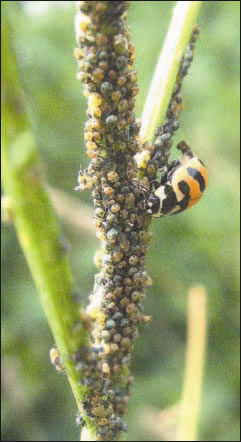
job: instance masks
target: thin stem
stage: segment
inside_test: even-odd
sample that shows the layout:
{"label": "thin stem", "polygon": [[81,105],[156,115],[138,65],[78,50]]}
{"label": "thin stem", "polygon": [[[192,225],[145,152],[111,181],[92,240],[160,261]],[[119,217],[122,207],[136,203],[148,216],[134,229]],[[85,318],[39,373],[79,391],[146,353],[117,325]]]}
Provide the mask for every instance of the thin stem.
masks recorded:
{"label": "thin stem", "polygon": [[79,312],[79,305],[73,301],[73,282],[71,272],[63,245],[61,243],[61,237],[55,214],[50,202],[42,180],[40,159],[33,138],[28,129],[28,121],[25,110],[23,92],[18,77],[15,55],[11,38],[11,30],[6,15],[6,6],[8,2],[4,2],[2,30],[4,37],[2,41],[3,66],[2,85],[2,103],[3,107],[2,118],[2,132],[1,136],[2,146],[1,154],[2,166],[2,183],[9,202],[11,213],[19,240],[26,258],[35,283],[39,291],[42,304],[56,343],[60,352],[71,387],[79,409],[82,411],[82,398],[87,389],[79,384],[80,374],[76,371],[73,356],[76,352],[86,347],[88,342],[88,335],[85,324]]}
{"label": "thin stem", "polygon": [[143,141],[152,140],[157,126],[163,124],[176,80],[177,74],[184,54],[192,33],[201,5],[202,1],[178,1],[174,9],[172,19],[165,41],[164,46],[159,58],[149,91],[142,117],[140,136]]}
{"label": "thin stem", "polygon": [[200,403],[203,375],[205,355],[206,341],[207,315],[206,308],[206,290],[202,287],[195,287],[190,290],[189,296],[188,315],[187,349],[186,356],[186,363],[183,392],[180,414],[177,430],[176,441],[196,441],[197,439],[198,421],[200,409]]}

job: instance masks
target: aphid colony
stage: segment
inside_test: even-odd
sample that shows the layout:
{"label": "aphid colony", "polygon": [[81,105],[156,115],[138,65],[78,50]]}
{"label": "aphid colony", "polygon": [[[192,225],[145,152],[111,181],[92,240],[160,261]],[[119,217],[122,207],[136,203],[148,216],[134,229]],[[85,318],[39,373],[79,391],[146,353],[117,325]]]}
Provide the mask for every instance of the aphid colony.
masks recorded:
{"label": "aphid colony", "polygon": [[[180,212],[194,205],[200,198],[207,184],[207,177],[204,166],[191,152],[186,143],[180,143],[179,148],[183,154],[183,158],[168,164],[172,136],[179,126],[179,115],[182,109],[181,84],[192,59],[192,50],[198,33],[195,29],[181,66],[176,85],[163,126],[157,129],[155,142],[143,147],[140,152],[139,125],[133,112],[137,91],[137,75],[131,68],[136,54],[124,24],[128,1],[80,1],[78,5],[78,11],[75,24],[78,47],[75,51],[79,69],[78,77],[84,84],[84,94],[88,100],[88,120],[85,125],[84,137],[90,162],[87,169],[79,174],[79,190],[91,189],[95,210],[95,227],[102,246],[94,258],[99,271],[95,278],[95,284],[87,311],[93,321],[90,346],[74,355],[75,369],[79,373],[80,385],[88,388],[83,399],[83,416],[77,416],[76,422],[82,426],[87,417],[98,428],[95,440],[118,440],[120,431],[126,431],[126,425],[122,418],[125,413],[133,380],[129,373],[130,360],[134,341],[138,334],[138,324],[149,321],[149,317],[144,315],[141,302],[145,294],[145,287],[152,283],[145,270],[144,262],[151,236],[148,227],[152,217],[159,217]],[[142,174],[141,186],[135,182],[138,168]],[[156,185],[156,174],[162,172],[162,179]],[[58,367],[58,355],[52,353],[52,358]],[[137,161],[136,154],[143,160]]]}
{"label": "aphid colony", "polygon": [[133,111],[137,92],[137,74],[131,69],[135,56],[135,50],[125,26],[125,17],[129,2],[121,1],[78,1],[78,11],[75,24],[78,47],[75,52],[78,63],[78,77],[84,84],[84,94],[88,100],[88,119],[85,125],[84,137],[90,162],[86,170],[79,174],[79,190],[91,189],[95,212],[96,233],[101,243],[101,247],[94,260],[99,269],[87,312],[93,320],[93,327],[91,331],[90,345],[84,356],[82,351],[80,360],[76,361],[75,368],[79,375],[81,385],[88,388],[82,402],[83,410],[81,415],[87,422],[91,421],[97,428],[96,440],[117,440],[121,431],[126,431],[126,424],[122,419],[126,411],[132,379],[129,373],[130,356],[134,341],[138,334],[137,325],[148,320],[143,313],[140,303],[144,296],[145,286],[151,282],[144,268],[144,257],[147,251],[151,235],[147,230],[151,219],[148,213],[138,213],[137,208],[140,191],[132,185],[137,172],[134,157],[139,149],[139,127]]}

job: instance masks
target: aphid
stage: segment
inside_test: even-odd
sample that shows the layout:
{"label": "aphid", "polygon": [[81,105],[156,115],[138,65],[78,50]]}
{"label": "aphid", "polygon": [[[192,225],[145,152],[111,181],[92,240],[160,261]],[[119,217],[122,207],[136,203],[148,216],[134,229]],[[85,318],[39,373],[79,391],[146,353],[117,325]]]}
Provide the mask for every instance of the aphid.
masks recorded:
{"label": "aphid", "polygon": [[93,184],[93,180],[91,176],[89,176],[87,170],[82,170],[80,166],[80,168],[78,176],[78,183],[79,185],[75,187],[75,190],[83,191],[84,190],[89,189],[91,188]]}
{"label": "aphid", "polygon": [[50,362],[55,366],[56,371],[57,371],[61,373],[65,372],[64,367],[60,353],[57,347],[55,346],[51,348],[49,354],[50,358]]}
{"label": "aphid", "polygon": [[79,415],[81,414],[77,414],[76,418],[75,419],[76,425],[82,427],[85,425],[85,422],[82,416]]}
{"label": "aphid", "polygon": [[183,158],[175,160],[168,166],[160,181],[157,185],[155,192],[150,194],[146,199],[147,212],[151,214],[154,217],[162,217],[168,215],[174,215],[194,206],[201,198],[208,184],[208,178],[206,169],[201,160],[194,156],[189,147],[183,141],[176,147],[183,152]]}

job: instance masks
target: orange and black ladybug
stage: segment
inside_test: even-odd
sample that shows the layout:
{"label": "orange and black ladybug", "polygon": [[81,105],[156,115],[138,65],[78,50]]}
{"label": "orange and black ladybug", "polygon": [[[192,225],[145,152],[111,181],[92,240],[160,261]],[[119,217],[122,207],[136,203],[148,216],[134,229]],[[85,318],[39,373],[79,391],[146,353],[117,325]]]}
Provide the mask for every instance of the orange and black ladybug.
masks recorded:
{"label": "orange and black ladybug", "polygon": [[156,188],[155,192],[150,194],[146,200],[147,212],[151,214],[154,217],[160,217],[177,214],[195,205],[201,198],[208,184],[208,178],[206,169],[202,161],[193,155],[190,148],[183,141],[176,147],[183,152],[183,156],[181,159],[175,160],[168,166]]}

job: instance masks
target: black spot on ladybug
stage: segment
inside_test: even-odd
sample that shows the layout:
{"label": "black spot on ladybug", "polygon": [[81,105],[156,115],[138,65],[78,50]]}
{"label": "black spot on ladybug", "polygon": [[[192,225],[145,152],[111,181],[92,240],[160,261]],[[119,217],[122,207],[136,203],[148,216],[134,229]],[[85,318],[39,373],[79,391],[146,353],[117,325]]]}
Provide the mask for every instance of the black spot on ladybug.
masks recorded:
{"label": "black spot on ladybug", "polygon": [[169,213],[171,211],[175,208],[178,203],[177,200],[176,195],[171,186],[167,185],[165,187],[166,198],[163,200],[162,209],[163,214]]}
{"label": "black spot on ladybug", "polygon": [[188,174],[194,178],[196,180],[197,180],[200,186],[200,190],[202,193],[205,189],[205,181],[202,175],[198,170],[194,168],[188,167],[187,170]]}
{"label": "black spot on ladybug", "polygon": [[187,207],[190,200],[190,196],[187,194],[179,203],[180,209],[181,210],[174,213],[176,214],[185,210]]}
{"label": "black spot on ladybug", "polygon": [[190,188],[188,184],[183,180],[179,182],[178,185],[179,188],[184,195],[189,195],[190,193]]}

